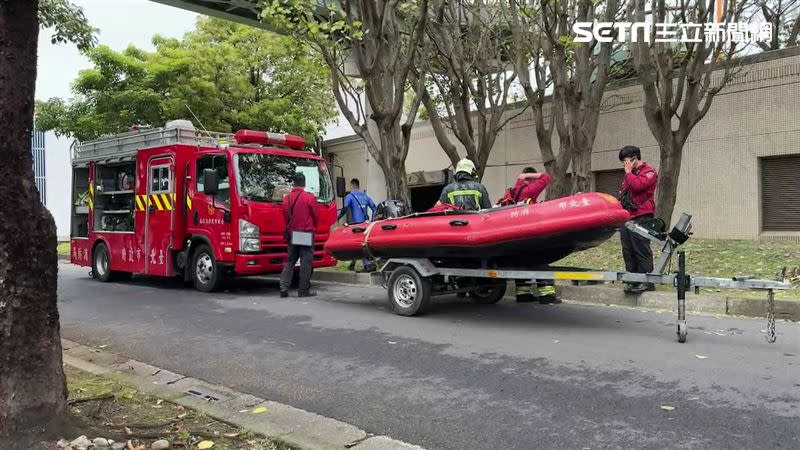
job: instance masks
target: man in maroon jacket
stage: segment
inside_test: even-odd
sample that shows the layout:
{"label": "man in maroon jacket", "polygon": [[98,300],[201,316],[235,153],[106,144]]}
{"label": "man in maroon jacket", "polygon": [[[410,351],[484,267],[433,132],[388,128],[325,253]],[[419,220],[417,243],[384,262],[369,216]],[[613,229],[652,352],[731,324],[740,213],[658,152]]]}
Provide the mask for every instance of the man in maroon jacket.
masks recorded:
{"label": "man in maroon jacket", "polygon": [[[630,213],[633,221],[642,224],[653,220],[655,208],[654,195],[658,178],[656,170],[651,166],[641,160],[641,152],[639,148],[634,146],[624,146],[619,153],[619,158],[623,165],[625,173],[621,187],[620,196],[623,205]],[[621,242],[626,271],[636,273],[651,273],[653,269],[653,257],[649,240],[623,227],[621,234]],[[655,290],[655,286],[651,283],[641,283],[637,284],[627,284],[625,291],[638,294],[647,291]]]}
{"label": "man in maroon jacket", "polygon": [[286,225],[286,238],[288,246],[288,256],[280,278],[280,297],[288,297],[288,290],[293,276],[295,263],[300,259],[298,297],[316,296],[316,292],[310,290],[310,279],[312,271],[313,251],[313,235],[318,223],[318,206],[316,197],[312,194],[305,191],[305,176],[301,173],[295,173],[293,177],[294,188],[283,200],[283,212]]}
{"label": "man in maroon jacket", "polygon": [[[550,183],[551,177],[546,173],[539,173],[532,167],[526,167],[518,177],[513,187],[508,190],[503,198],[498,203],[503,206],[516,204],[522,202],[531,203],[535,203],[540,195]],[[515,294],[517,302],[532,302],[538,298],[539,303],[543,304],[556,303],[561,303],[556,294],[556,290],[554,284],[550,281],[537,281],[535,288],[530,282],[520,281],[515,282],[516,290]]]}

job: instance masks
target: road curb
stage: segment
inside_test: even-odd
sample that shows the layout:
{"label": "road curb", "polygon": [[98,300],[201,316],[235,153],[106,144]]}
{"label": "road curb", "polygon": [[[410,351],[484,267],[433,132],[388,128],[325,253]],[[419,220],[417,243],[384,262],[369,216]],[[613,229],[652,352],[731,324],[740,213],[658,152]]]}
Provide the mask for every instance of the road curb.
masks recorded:
{"label": "road curb", "polygon": [[370,275],[367,273],[343,272],[319,269],[314,271],[312,280],[348,284],[363,284],[370,285]]}
{"label": "road curb", "polygon": [[[584,286],[558,285],[557,288],[562,299],[576,303],[624,306],[677,311],[677,301],[675,292],[647,292],[640,295],[632,295],[624,293],[621,287],[608,287],[608,285],[592,285]],[[766,317],[766,292],[763,299],[750,299],[702,294],[687,293],[686,312],[716,314],[753,317]],[[314,280],[318,281],[364,285],[370,285],[370,274],[316,270],[313,275]],[[795,321],[800,321],[800,301],[788,300],[775,300],[776,318]],[[514,291],[509,289],[509,293]]]}
{"label": "road curb", "polygon": [[[421,447],[396,440],[386,436],[375,436],[350,424],[287,405],[236,391],[223,386],[208,383],[131,359],[97,348],[90,347],[62,338],[64,363],[90,373],[106,376],[134,386],[141,391],[174,403],[200,411],[209,416],[255,433],[278,439],[293,446],[309,450],[328,450],[348,448],[358,450],[421,450]],[[254,415],[253,410],[262,406],[266,408],[265,412]]]}

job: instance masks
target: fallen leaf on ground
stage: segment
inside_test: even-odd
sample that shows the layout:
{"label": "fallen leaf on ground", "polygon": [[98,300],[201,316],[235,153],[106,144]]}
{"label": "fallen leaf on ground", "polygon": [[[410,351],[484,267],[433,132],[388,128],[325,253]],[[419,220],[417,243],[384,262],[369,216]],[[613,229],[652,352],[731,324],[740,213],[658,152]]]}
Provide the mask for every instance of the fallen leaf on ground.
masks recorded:
{"label": "fallen leaf on ground", "polygon": [[98,346],[98,348],[105,348],[108,346],[105,344],[103,345]]}
{"label": "fallen leaf on ground", "polygon": [[182,419],[186,417],[188,413],[183,413],[176,416],[177,419]]}
{"label": "fallen leaf on ground", "polygon": [[132,431],[129,427],[125,427],[124,429],[126,433],[126,434],[130,435],[134,433]]}
{"label": "fallen leaf on ground", "polygon": [[708,356],[703,355],[697,354],[695,355],[697,359],[707,359],[710,357]]}
{"label": "fallen leaf on ground", "polygon": [[160,405],[163,401],[163,399],[158,399],[156,403],[158,405]]}
{"label": "fallen leaf on ground", "polygon": [[202,450],[211,448],[214,446],[214,442],[209,440],[205,440],[203,441],[202,441],[197,444],[197,448]]}
{"label": "fallen leaf on ground", "polygon": [[398,343],[395,341],[387,341],[387,343],[393,345]]}
{"label": "fallen leaf on ground", "polygon": [[675,410],[675,407],[667,405],[661,405],[661,407],[660,408],[665,411],[671,411]]}
{"label": "fallen leaf on ground", "polygon": [[252,412],[254,414],[259,414],[263,413],[267,411],[267,408],[263,406],[253,409]]}
{"label": "fallen leaf on ground", "polygon": [[227,433],[223,436],[229,438],[234,438],[239,436],[239,433]]}

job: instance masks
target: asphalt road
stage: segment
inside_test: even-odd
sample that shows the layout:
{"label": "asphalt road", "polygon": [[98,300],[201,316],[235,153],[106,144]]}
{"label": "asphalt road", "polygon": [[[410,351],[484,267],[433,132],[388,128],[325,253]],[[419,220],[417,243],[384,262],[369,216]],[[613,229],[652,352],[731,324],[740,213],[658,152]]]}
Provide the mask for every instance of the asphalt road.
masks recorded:
{"label": "asphalt road", "polygon": [[[383,289],[318,283],[320,297],[279,299],[276,283],[260,279],[239,280],[229,293],[202,294],[171,280],[140,278],[121,284],[102,284],[88,278],[86,269],[60,265],[59,300],[63,336],[85,344],[108,345],[107,349],[160,367],[346,421],[367,430],[431,448],[453,449],[610,448],[800,448],[800,324],[778,323],[778,343],[765,342],[763,320],[689,316],[689,342],[677,344],[672,313],[568,304],[548,306],[503,301],[493,306],[471,305],[453,297],[440,299],[425,316],[409,318],[394,315],[386,303]],[[672,411],[662,411],[662,404],[676,408]]]}

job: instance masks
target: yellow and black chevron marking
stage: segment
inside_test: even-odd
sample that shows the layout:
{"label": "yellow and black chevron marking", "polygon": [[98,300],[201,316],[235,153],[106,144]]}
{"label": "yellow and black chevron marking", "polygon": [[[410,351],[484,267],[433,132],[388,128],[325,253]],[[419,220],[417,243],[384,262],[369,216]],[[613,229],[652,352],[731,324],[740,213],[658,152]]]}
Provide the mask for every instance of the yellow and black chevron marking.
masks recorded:
{"label": "yellow and black chevron marking", "polygon": [[93,202],[94,192],[94,188],[92,183],[89,184],[89,189],[88,204],[90,209],[93,209]]}
{"label": "yellow and black chevron marking", "polygon": [[149,206],[153,205],[157,211],[172,211],[175,206],[175,193],[169,194],[165,193],[163,194],[136,195],[136,211],[143,211]]}
{"label": "yellow and black chevron marking", "polygon": [[192,209],[192,201],[190,196],[188,195],[187,194],[186,201],[187,209],[190,210]]}

